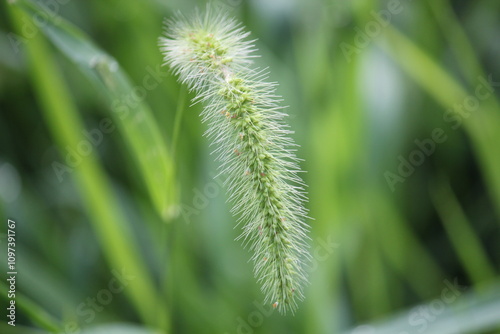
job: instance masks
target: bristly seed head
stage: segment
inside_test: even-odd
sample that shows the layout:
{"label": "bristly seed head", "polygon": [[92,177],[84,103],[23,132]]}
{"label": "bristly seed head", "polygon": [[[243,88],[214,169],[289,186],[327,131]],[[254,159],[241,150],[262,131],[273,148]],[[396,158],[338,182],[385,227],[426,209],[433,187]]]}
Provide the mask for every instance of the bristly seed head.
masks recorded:
{"label": "bristly seed head", "polygon": [[264,81],[268,72],[252,67],[251,59],[254,48],[253,41],[246,40],[249,35],[234,19],[229,18],[221,11],[208,7],[205,13],[197,12],[192,18],[188,19],[179,14],[174,19],[167,21],[165,37],[158,39],[165,61],[179,77],[180,81],[196,92],[195,102],[203,102],[205,107],[201,115],[204,122],[208,124],[207,135],[215,145],[222,171],[228,175],[228,193],[233,205],[232,213],[239,216],[238,223],[244,222],[243,231],[240,236],[253,252],[254,272],[269,303],[283,313],[289,310],[293,313],[297,307],[297,300],[304,299],[303,288],[307,281],[304,269],[304,262],[310,260],[307,242],[308,237],[307,212],[303,204],[307,200],[302,179],[297,175],[300,169],[292,148],[296,144],[287,136],[291,133],[284,122],[285,113],[279,103],[279,98],[275,93],[275,84]]}

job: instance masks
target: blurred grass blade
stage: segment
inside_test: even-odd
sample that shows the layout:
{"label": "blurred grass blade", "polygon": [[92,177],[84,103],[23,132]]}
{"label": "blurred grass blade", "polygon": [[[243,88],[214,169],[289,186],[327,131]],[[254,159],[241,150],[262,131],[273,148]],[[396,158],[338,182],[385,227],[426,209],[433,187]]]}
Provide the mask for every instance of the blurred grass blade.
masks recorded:
{"label": "blurred grass blade", "polygon": [[0,333],[5,334],[47,334],[47,331],[42,330],[21,325],[17,325],[17,323],[15,327],[9,325],[5,322],[0,322]]}
{"label": "blurred grass blade", "polygon": [[[73,173],[75,177],[77,188],[80,192],[90,220],[112,269],[117,271],[123,275],[130,275],[135,278],[124,290],[128,295],[145,323],[151,325],[156,323],[156,314],[161,313],[163,318],[168,318],[168,313],[163,310],[163,301],[156,296],[154,285],[138,249],[135,241],[124,226],[125,218],[119,208],[114,194],[102,168],[95,159],[95,155],[91,153],[76,166]],[[40,104],[43,116],[52,135],[61,151],[66,147],[76,147],[84,138],[82,133],[84,129],[82,121],[67,89],[56,63],[51,57],[46,40],[39,34],[26,44],[27,55],[34,90]],[[19,34],[22,35],[23,22],[33,19],[16,6],[11,6],[12,12],[12,17]]]}
{"label": "blurred grass blade", "polygon": [[[455,289],[452,294],[447,290],[444,297],[440,296],[426,304],[413,307],[385,321],[363,326],[346,332],[343,334],[359,334],[364,333],[369,334],[408,333],[443,334],[472,333],[497,333],[497,331],[491,331],[500,329],[500,286],[496,284],[489,287],[487,292],[464,291],[460,288]],[[443,291],[448,287],[443,284]],[[455,284],[450,279],[449,284]]]}
{"label": "blurred grass blade", "polygon": [[[170,219],[175,213],[176,192],[175,187],[173,162],[165,142],[149,108],[142,98],[135,98],[136,92],[129,79],[114,59],[96,46],[85,34],[57,15],[47,15],[47,10],[28,0],[19,0],[17,4],[32,16],[37,15],[48,18],[46,23],[39,27],[44,33],[65,56],[78,65],[81,70],[103,94],[111,105],[110,114],[130,149],[131,157],[135,160],[144,179],[150,196],[155,208],[163,219]],[[156,85],[145,87],[144,91],[155,89]]]}
{"label": "blurred grass blade", "polygon": [[[451,110],[458,104],[463,104],[467,97],[475,97],[473,89],[469,94],[455,79],[436,63],[434,59],[407,37],[393,27],[387,26],[384,32],[389,43],[374,41],[384,50],[431,96],[439,102],[445,110]],[[467,117],[455,111],[456,115],[463,121],[464,127],[472,142],[484,176],[485,183],[493,198],[498,217],[500,217],[500,163],[500,155],[490,153],[498,150],[497,146],[500,141],[500,109],[492,92],[489,97],[480,100],[480,108]],[[488,88],[495,90],[494,86]],[[483,81],[489,79],[483,77]],[[492,78],[497,81],[497,78]]]}
{"label": "blurred grass blade", "polygon": [[[15,300],[16,304],[16,308],[26,314],[31,321],[35,324],[51,332],[57,332],[61,329],[56,319],[54,319],[52,315],[48,314],[44,309],[40,307],[17,291],[16,292]],[[0,280],[0,293],[2,297],[6,297],[8,294],[8,289],[4,282]],[[9,333],[7,330],[0,327],[2,333]],[[18,331],[14,333],[29,333],[29,331]],[[6,321],[10,321],[8,317]],[[9,325],[9,327],[13,327]]]}
{"label": "blurred grass blade", "polygon": [[473,47],[469,41],[463,26],[454,12],[449,0],[436,0],[427,3],[432,11],[436,21],[451,46],[450,51],[454,53],[456,61],[461,65],[457,68],[464,72],[464,75],[472,85],[479,74],[485,76],[477,55]]}
{"label": "blurred grass blade", "polygon": [[468,220],[452,190],[449,184],[445,179],[441,178],[438,184],[430,189],[431,197],[447,233],[460,260],[470,279],[478,286],[485,282],[495,278],[495,273],[494,266],[491,265],[486,252],[481,243],[480,239]]}
{"label": "blurred grass blade", "polygon": [[153,330],[135,325],[129,324],[123,324],[119,323],[115,324],[109,324],[92,327],[87,329],[83,330],[81,334],[160,334],[160,331]]}
{"label": "blurred grass blade", "polygon": [[375,229],[374,234],[379,241],[379,245],[383,251],[388,262],[396,271],[406,279],[413,291],[423,299],[428,298],[431,291],[428,286],[436,286],[444,275],[442,270],[432,255],[415,233],[411,226],[398,210],[394,203],[386,196],[380,193],[374,192],[371,197],[370,201],[375,204],[377,216],[384,217],[384,223]]}

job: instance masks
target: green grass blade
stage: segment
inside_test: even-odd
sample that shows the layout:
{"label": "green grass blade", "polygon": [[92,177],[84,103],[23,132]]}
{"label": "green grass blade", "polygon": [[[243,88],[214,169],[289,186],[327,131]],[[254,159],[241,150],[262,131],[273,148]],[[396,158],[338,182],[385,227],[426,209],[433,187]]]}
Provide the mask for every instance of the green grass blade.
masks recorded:
{"label": "green grass blade", "polygon": [[[378,40],[374,41],[393,58],[409,76],[413,79],[444,108],[443,113],[457,104],[463,104],[467,97],[473,97],[476,92],[472,90],[469,94],[454,78],[438,65],[434,59],[407,37],[389,25],[385,30],[385,35],[389,43],[383,43]],[[486,184],[493,198],[498,216],[500,216],[500,169],[500,155],[490,153],[497,151],[497,145],[500,141],[500,111],[493,93],[486,100],[480,100],[480,108],[468,117],[457,114],[462,119],[465,130],[471,139],[485,179]],[[492,78],[497,82],[497,78]]]}
{"label": "green grass blade", "polygon": [[376,203],[377,216],[384,217],[385,222],[376,229],[376,237],[388,263],[407,280],[409,285],[416,294],[423,299],[428,298],[430,293],[429,286],[435,286],[445,275],[431,254],[415,233],[408,222],[401,214],[393,202],[385,195],[374,193],[371,198],[371,202]]}
{"label": "green grass blade", "polygon": [[350,330],[343,334],[365,333],[376,334],[399,333],[453,334],[460,333],[496,333],[500,326],[500,288],[498,284],[488,287],[487,291],[478,292],[456,287],[452,289],[447,288],[455,283],[450,279],[447,284],[443,283],[443,294],[425,304],[417,306],[402,312],[384,321],[368,325],[362,330]]}
{"label": "green grass blade", "polygon": [[118,323],[113,323],[111,324],[107,324],[89,328],[84,330],[81,334],[161,334],[160,332],[143,327],[136,326],[131,324],[123,323],[124,324]]}
{"label": "green grass blade", "polygon": [[0,322],[0,332],[3,334],[47,334],[47,331],[42,330],[29,327],[20,325],[16,325],[15,327],[11,326],[6,323]]}
{"label": "green grass blade", "polygon": [[[124,226],[125,218],[120,210],[110,185],[103,170],[91,152],[76,168],[73,173],[90,221],[100,240],[104,253],[108,260],[111,268],[119,271],[124,270],[136,277],[124,290],[134,305],[145,323],[152,325],[156,322],[155,314],[164,307],[158,302],[153,282],[141,258],[135,241]],[[56,143],[61,150],[68,146],[75,147],[84,139],[82,133],[84,127],[56,64],[51,57],[47,42],[39,34],[27,42],[27,54],[31,72],[34,91],[39,101],[44,118],[51,133]],[[22,35],[23,22],[33,19],[16,6],[12,6],[12,17],[20,35]],[[168,317],[168,313],[164,310],[163,317]]]}
{"label": "green grass blade", "polygon": [[438,25],[443,32],[451,47],[451,51],[455,54],[456,61],[460,64],[459,69],[463,71],[465,76],[472,85],[478,75],[484,75],[484,73],[475,51],[469,41],[466,33],[462,25],[461,25],[448,0],[436,0],[438,1],[427,2],[432,11]]}
{"label": "green grass blade", "polygon": [[453,245],[453,246],[469,277],[476,285],[491,280],[495,278],[495,273],[494,266],[492,266],[477,234],[473,229],[452,190],[448,182],[442,179],[438,184],[431,188],[431,196],[437,211]]}
{"label": "green grass blade", "polygon": [[[133,86],[128,77],[115,60],[98,47],[82,32],[60,17],[46,15],[46,10],[27,0],[17,2],[21,8],[31,15],[41,15],[48,17],[46,24],[40,26],[41,30],[49,39],[65,56],[78,65],[80,69],[103,94],[111,105],[110,114],[125,140],[131,152],[131,156],[138,166],[144,180],[151,199],[158,213],[165,219],[171,218],[175,211],[176,192],[175,187],[173,162],[166,144],[149,108],[142,98],[132,98],[141,90]],[[157,84],[152,79],[148,84],[141,87],[143,92],[156,88]],[[151,73],[145,73],[151,77]]]}
{"label": "green grass blade", "polygon": [[[15,304],[18,311],[20,310],[35,324],[51,332],[59,332],[60,328],[57,320],[51,315],[47,313],[44,309],[37,305],[29,299],[16,291]],[[2,298],[6,297],[8,293],[8,289],[4,282],[0,280],[0,294]],[[2,330],[1,333],[9,333],[6,331]],[[9,321],[9,318],[5,318]]]}

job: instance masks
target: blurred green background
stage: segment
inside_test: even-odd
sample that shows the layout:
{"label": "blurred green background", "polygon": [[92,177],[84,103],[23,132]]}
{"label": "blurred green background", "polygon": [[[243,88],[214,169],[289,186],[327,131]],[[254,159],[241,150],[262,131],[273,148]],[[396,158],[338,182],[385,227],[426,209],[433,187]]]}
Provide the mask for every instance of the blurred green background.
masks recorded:
{"label": "blurred green background", "polygon": [[196,6],[205,7],[205,1],[123,0],[119,1],[21,0],[0,2],[0,193],[2,268],[6,268],[6,242],[7,218],[17,221],[17,326],[6,325],[6,270],[2,269],[0,333],[350,333],[354,334],[473,333],[500,333],[500,103],[500,1],[420,1],[314,0],[310,1],[218,0],[211,5],[224,7],[250,30],[262,57],[256,59],[256,66],[270,66],[270,80],[279,82],[296,140],[309,193],[312,262],[306,296],[295,316],[281,316],[265,303],[253,276],[249,253],[235,238],[241,233],[230,213],[213,158],[199,116],[201,105],[190,106],[191,96],[164,67],[157,45],[163,20],[179,10],[188,15]]}

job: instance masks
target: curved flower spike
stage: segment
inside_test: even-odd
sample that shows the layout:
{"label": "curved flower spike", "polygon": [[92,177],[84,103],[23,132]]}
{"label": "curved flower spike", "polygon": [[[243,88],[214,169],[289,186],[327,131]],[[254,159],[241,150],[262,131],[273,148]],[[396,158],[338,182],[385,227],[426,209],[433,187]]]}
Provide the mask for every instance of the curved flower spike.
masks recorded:
{"label": "curved flower spike", "polygon": [[228,176],[226,184],[230,199],[233,204],[232,213],[239,217],[238,222],[244,224],[241,237],[253,252],[254,272],[266,297],[265,302],[269,302],[282,313],[297,310],[297,300],[303,299],[303,287],[307,280],[304,269],[304,262],[310,259],[307,242],[307,212],[303,204],[307,200],[303,182],[298,175],[300,169],[293,149],[295,145],[288,135],[292,133],[283,120],[286,115],[279,103],[281,98],[275,94],[275,84],[266,81],[267,71],[252,67],[252,54],[255,50],[253,41],[246,39],[249,35],[242,26],[222,12],[209,7],[205,13],[196,12],[193,17],[188,19],[179,14],[173,19],[166,22],[165,37],[160,37],[159,44],[165,61],[184,84],[196,93],[195,102],[202,102],[205,107],[201,114],[203,122],[208,124],[206,135],[210,138],[221,165],[221,172]]}

